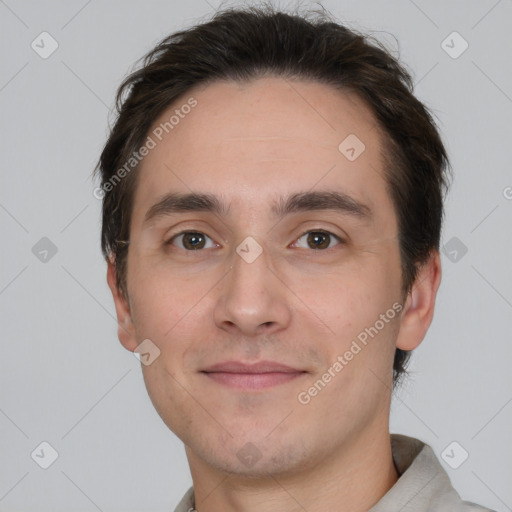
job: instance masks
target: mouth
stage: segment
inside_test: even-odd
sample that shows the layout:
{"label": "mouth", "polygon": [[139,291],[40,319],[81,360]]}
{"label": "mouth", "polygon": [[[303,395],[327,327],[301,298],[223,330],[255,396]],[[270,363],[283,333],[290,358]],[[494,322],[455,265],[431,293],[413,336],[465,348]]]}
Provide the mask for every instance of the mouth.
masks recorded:
{"label": "mouth", "polygon": [[248,364],[236,361],[228,361],[219,363],[201,371],[206,377],[215,382],[225,386],[240,390],[253,391],[264,389],[287,383],[308,373],[308,372],[275,362],[269,361],[264,361],[253,364]]}

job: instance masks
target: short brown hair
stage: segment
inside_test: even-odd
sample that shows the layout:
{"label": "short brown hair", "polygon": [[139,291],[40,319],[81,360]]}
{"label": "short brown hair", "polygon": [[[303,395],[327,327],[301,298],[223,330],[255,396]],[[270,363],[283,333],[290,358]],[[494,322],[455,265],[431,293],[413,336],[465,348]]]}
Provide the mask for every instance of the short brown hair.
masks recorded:
{"label": "short brown hair", "polygon": [[[310,12],[299,15],[284,13],[267,5],[263,7],[249,7],[220,11],[209,21],[168,36],[146,55],[140,68],[125,79],[118,90],[116,103],[118,115],[96,169],[100,174],[103,200],[101,246],[105,258],[114,257],[119,290],[126,296],[126,264],[132,206],[137,177],[135,161],[132,172],[123,173],[124,178],[113,182],[116,174],[142,145],[152,124],[165,110],[197,85],[220,80],[249,81],[268,75],[317,81],[358,95],[369,106],[388,142],[383,156],[388,187],[397,215],[404,296],[409,292],[420,267],[439,246],[443,212],[443,197],[448,185],[447,173],[449,169],[448,157],[430,112],[413,94],[413,81],[408,71],[377,41],[339,24],[324,12]],[[393,368],[395,385],[404,371],[410,353],[397,348]]]}

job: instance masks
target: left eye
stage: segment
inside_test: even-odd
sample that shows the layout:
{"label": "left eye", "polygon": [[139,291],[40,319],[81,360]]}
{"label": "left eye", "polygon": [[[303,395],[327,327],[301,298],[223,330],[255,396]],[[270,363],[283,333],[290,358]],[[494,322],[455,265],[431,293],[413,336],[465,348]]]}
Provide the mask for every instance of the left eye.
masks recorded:
{"label": "left eye", "polygon": [[[322,250],[327,249],[331,247],[331,242],[335,240],[338,244],[343,241],[337,236],[329,232],[325,231],[311,231],[302,235],[297,241],[295,245],[306,248],[311,248],[316,250],[320,249]],[[301,245],[299,241],[305,239],[305,245]]]}

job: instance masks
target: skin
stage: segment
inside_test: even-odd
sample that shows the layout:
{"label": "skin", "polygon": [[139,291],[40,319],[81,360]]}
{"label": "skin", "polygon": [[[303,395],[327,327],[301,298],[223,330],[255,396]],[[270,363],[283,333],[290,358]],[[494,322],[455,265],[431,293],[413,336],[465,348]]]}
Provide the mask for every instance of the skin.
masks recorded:
{"label": "skin", "polygon": [[[115,301],[121,344],[131,352],[147,337],[160,349],[160,356],[151,364],[142,368],[148,393],[163,421],[184,442],[193,480],[197,511],[257,511],[271,504],[274,511],[318,510],[366,511],[398,480],[390,449],[389,420],[394,349],[413,350],[422,340],[431,322],[441,274],[439,254],[434,250],[428,263],[422,267],[410,294],[403,298],[396,215],[385,184],[381,154],[386,141],[368,107],[357,97],[319,83],[265,77],[248,83],[218,82],[193,90],[198,105],[142,160],[134,202],[127,267],[127,300],[119,293],[112,260],[108,266],[108,282]],[[275,360],[306,372],[290,382],[257,391],[234,390],[211,380],[201,369],[227,359],[251,362]],[[310,190],[343,192],[372,209],[371,219],[360,219],[342,212],[321,210],[295,213],[278,220],[271,213],[271,204],[277,197]],[[220,216],[207,212],[175,213],[144,224],[145,212],[167,192],[192,192],[214,193],[230,205],[229,215]],[[375,323],[396,302],[404,307],[306,406],[297,401],[298,394],[312,386],[335,361],[348,350],[358,334]],[[210,237],[204,250],[186,250],[181,236],[170,245],[164,244],[184,228]],[[365,143],[365,151],[352,163],[337,148],[350,133]],[[248,235],[256,239],[264,252],[249,264],[234,250]],[[323,249],[308,242],[308,234],[321,229],[343,238],[344,244],[329,236]],[[260,458],[250,467],[236,456],[245,443],[253,443]],[[164,122],[181,102],[177,102],[154,123]]]}

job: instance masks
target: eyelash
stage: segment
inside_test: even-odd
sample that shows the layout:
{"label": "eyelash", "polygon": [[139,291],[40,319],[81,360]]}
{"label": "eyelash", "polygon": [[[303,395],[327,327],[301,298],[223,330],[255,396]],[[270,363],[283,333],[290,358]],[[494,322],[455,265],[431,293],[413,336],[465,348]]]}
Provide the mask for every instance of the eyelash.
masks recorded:
{"label": "eyelash", "polygon": [[[346,243],[342,238],[335,234],[326,230],[320,229],[313,229],[305,232],[297,238],[297,241],[305,236],[311,233],[318,233],[332,237],[337,241],[339,246]],[[164,245],[169,246],[173,245],[173,241],[179,237],[183,235],[190,234],[198,234],[208,238],[213,241],[213,239],[201,231],[185,230],[174,235],[168,240],[166,241]],[[206,249],[201,249],[191,250],[185,249],[178,247],[178,249],[188,252],[192,253],[196,252],[200,252]],[[316,250],[324,252],[334,247],[329,247],[326,249],[310,249],[312,250]]]}

